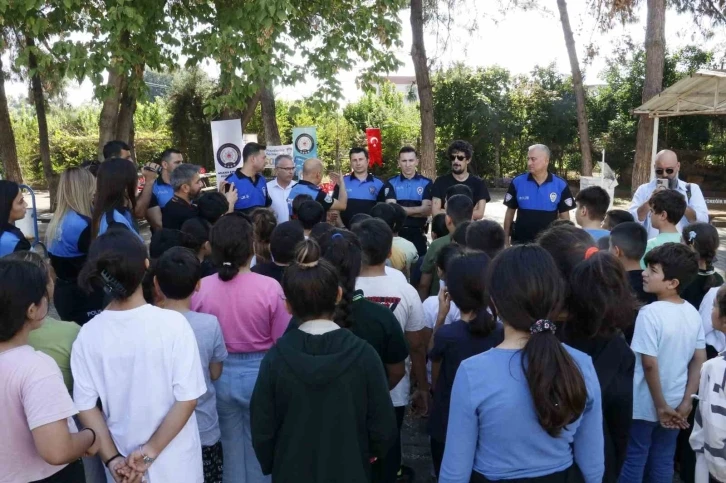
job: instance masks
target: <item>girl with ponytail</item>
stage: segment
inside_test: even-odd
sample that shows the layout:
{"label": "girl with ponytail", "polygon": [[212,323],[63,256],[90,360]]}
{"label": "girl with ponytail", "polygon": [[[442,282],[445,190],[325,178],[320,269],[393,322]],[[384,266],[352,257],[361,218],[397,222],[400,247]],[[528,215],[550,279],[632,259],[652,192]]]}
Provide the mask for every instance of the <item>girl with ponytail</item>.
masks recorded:
{"label": "girl with ponytail", "polygon": [[209,237],[214,265],[218,268],[218,273],[202,278],[200,290],[193,295],[191,307],[193,311],[214,315],[218,319],[229,355],[220,378],[216,381],[218,414],[224,458],[224,481],[266,482],[270,479],[264,475],[258,461],[254,458],[250,428],[250,412],[249,403],[262,360],[266,353],[284,333],[290,323],[290,316],[285,306],[285,297],[279,282],[270,277],[251,272],[250,266],[254,251],[254,229],[249,217],[239,213],[231,213],[221,217],[212,227]]}
{"label": "girl with ponytail", "polygon": [[492,302],[504,325],[504,341],[497,347],[463,361],[459,368],[453,385],[445,451],[439,479],[440,483],[486,482],[499,480],[537,482],[572,482],[601,483],[604,472],[603,431],[599,382],[589,356],[560,343],[555,334],[556,326],[553,322],[561,312],[565,289],[557,265],[545,249],[532,245],[521,245],[502,252],[491,262],[486,279]]}
{"label": "girl with ponytail", "polygon": [[[490,262],[489,256],[483,253],[473,253],[452,259],[446,267],[447,285],[440,295],[439,315],[434,330],[429,357],[432,362],[432,387],[434,391],[433,407],[428,424],[432,456],[435,470],[438,476],[444,452],[451,392],[457,370],[463,360],[486,351],[500,344],[504,337],[503,328],[488,309],[489,299],[485,281],[487,268]],[[457,305],[461,312],[460,319],[447,325],[443,323],[449,311],[451,300]]]}
{"label": "girl with ponytail", "polygon": [[71,368],[74,380],[73,398],[83,426],[94,431],[100,443],[100,456],[116,481],[136,481],[143,474],[151,481],[197,482],[203,480],[199,433],[194,413],[197,399],[206,392],[197,343],[191,328],[182,314],[145,304],[141,284],[149,264],[146,248],[134,232],[124,229],[112,229],[97,238],[91,245],[87,261],[79,276],[79,285],[86,290],[102,290],[110,301],[106,308],[82,327],[72,347]]}
{"label": "girl with ponytail", "polygon": [[321,250],[315,240],[309,239],[298,244],[295,261],[285,271],[282,284],[288,309],[302,324],[281,337],[263,359],[251,401],[251,425],[254,450],[263,472],[277,482],[313,483],[327,481],[343,481],[353,483],[369,483],[372,478],[371,463],[385,454],[396,438],[397,428],[383,366],[374,349],[365,341],[333,321],[336,307],[342,296],[338,271],[329,261],[320,258]]}
{"label": "girl with ponytail", "polygon": [[718,230],[710,223],[696,222],[685,227],[682,233],[683,243],[690,247],[693,251],[697,253],[699,266],[698,275],[691,283],[687,285],[681,293],[682,298],[698,309],[705,295],[711,288],[718,287],[724,284],[724,279],[715,269],[714,264],[720,243]]}

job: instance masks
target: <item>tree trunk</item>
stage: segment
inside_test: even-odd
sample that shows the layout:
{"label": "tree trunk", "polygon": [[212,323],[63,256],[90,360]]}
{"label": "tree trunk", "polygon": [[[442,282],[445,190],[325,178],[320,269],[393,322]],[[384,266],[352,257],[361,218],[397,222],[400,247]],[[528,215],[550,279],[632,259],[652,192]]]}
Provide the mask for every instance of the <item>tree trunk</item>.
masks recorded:
{"label": "tree trunk", "polygon": [[[646,102],[662,91],[662,87],[665,58],[665,32],[666,0],[647,0],[647,21],[645,47],[646,63],[642,102]],[[634,192],[641,184],[645,183],[650,179],[652,158],[653,125],[654,121],[646,115],[639,118],[631,191]]]}
{"label": "tree trunk", "polygon": [[277,146],[282,145],[279,130],[276,119],[276,111],[274,95],[270,87],[265,85],[261,90],[261,96],[260,100],[263,124],[265,132],[265,138],[267,145]]}
{"label": "tree trunk", "polygon": [[56,211],[57,199],[56,195],[57,181],[52,166],[50,155],[49,136],[47,121],[46,108],[42,83],[38,69],[37,59],[35,51],[35,44],[34,39],[26,35],[26,44],[29,50],[28,63],[29,70],[32,74],[31,79],[31,89],[36,111],[38,125],[39,145],[40,157],[44,174],[50,193],[50,212]]}
{"label": "tree trunk", "polygon": [[411,54],[414,66],[420,106],[421,128],[421,147],[420,151],[421,171],[424,175],[433,179],[436,175],[435,148],[435,131],[432,88],[430,80],[428,63],[425,49],[424,38],[423,0],[411,0],[411,9],[410,20],[412,28],[413,40]]}
{"label": "tree trunk", "polygon": [[107,87],[109,91],[104,99],[99,121],[99,133],[98,156],[100,161],[104,160],[103,152],[103,148],[107,142],[114,140],[116,134],[123,77],[117,69],[113,67],[109,69],[108,76]]}
{"label": "tree trunk", "polygon": [[0,56],[0,159],[2,163],[4,178],[22,184],[23,182],[22,173],[19,166],[15,138],[10,118],[4,82],[5,81],[2,63],[2,59]]}
{"label": "tree trunk", "polygon": [[116,130],[115,139],[123,141],[127,143],[131,143],[131,134],[133,127],[133,119],[137,104],[138,92],[138,82],[143,78],[144,65],[134,67],[134,71],[128,79],[124,83],[123,93],[120,102],[120,109],[118,113],[116,124]]}
{"label": "tree trunk", "polygon": [[557,0],[559,11],[570,63],[572,74],[573,87],[576,99],[576,105],[580,148],[582,157],[581,166],[582,175],[587,176],[591,176],[593,167],[590,145],[585,93],[573,33],[571,27],[567,7],[566,0]]}
{"label": "tree trunk", "polygon": [[495,169],[497,177],[500,179],[502,178],[501,159],[501,140],[497,140],[497,141],[495,145]]}

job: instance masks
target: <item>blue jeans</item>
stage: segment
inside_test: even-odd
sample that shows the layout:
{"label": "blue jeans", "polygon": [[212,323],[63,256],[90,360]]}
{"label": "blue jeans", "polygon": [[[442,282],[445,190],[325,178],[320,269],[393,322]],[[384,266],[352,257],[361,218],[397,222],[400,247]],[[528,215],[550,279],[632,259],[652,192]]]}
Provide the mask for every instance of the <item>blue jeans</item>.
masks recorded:
{"label": "blue jeans", "polygon": [[267,483],[271,482],[271,477],[263,475],[252,445],[250,418],[250,401],[258,375],[261,362],[265,353],[230,353],[225,361],[221,377],[215,382],[217,405],[224,459],[223,479],[224,483]]}
{"label": "blue jeans", "polygon": [[674,471],[674,458],[679,430],[663,428],[660,423],[641,420],[633,420],[631,425],[626,457],[619,479],[619,483],[638,483],[642,482],[657,483],[672,483]]}

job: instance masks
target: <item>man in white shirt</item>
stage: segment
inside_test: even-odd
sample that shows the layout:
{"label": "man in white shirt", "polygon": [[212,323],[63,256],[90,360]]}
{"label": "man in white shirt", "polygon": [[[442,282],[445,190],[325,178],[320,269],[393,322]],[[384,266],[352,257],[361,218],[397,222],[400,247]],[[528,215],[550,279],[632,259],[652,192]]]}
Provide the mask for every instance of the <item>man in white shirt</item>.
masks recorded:
{"label": "man in white shirt", "polygon": [[[656,155],[655,166],[656,179],[639,186],[633,197],[629,210],[636,220],[648,230],[648,239],[654,238],[659,234],[658,230],[651,225],[649,199],[656,190],[670,189],[677,190],[686,198],[687,206],[684,216],[676,226],[680,232],[687,224],[695,222],[709,222],[708,210],[700,187],[694,183],[687,183],[679,179],[680,164],[675,153],[669,150],[662,150]],[[658,180],[666,180],[666,186],[660,186]]]}
{"label": "man in white shirt", "polygon": [[289,215],[288,198],[293,187],[296,183],[293,179],[295,167],[292,157],[288,155],[278,155],[274,162],[276,178],[267,183],[267,190],[272,200],[271,208],[276,214],[278,224],[289,221]]}

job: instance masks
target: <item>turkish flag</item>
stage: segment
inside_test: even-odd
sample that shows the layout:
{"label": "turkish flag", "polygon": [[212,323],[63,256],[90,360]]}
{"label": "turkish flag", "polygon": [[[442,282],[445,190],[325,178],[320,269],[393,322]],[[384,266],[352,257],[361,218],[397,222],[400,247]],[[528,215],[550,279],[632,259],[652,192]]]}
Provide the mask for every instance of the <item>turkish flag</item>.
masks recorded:
{"label": "turkish flag", "polygon": [[380,128],[367,128],[366,131],[367,140],[369,155],[369,168],[375,165],[382,166],[383,164],[382,154],[381,133]]}

